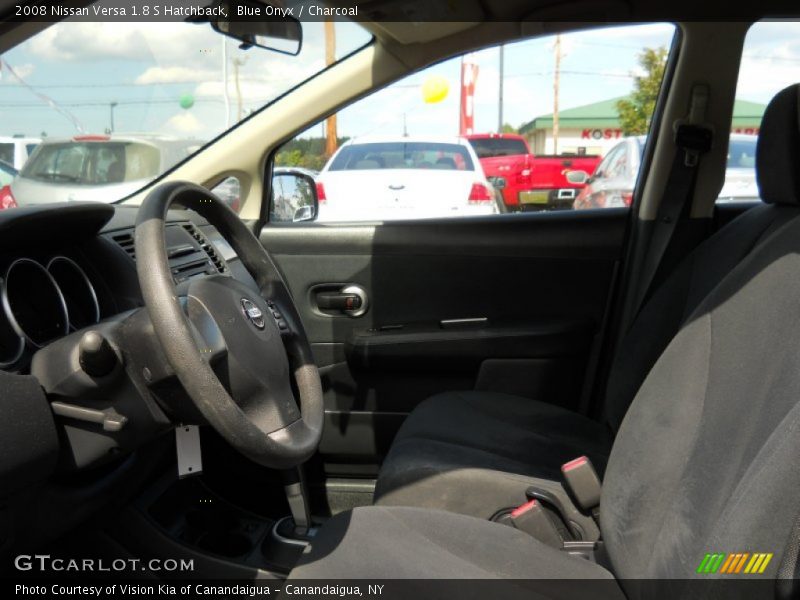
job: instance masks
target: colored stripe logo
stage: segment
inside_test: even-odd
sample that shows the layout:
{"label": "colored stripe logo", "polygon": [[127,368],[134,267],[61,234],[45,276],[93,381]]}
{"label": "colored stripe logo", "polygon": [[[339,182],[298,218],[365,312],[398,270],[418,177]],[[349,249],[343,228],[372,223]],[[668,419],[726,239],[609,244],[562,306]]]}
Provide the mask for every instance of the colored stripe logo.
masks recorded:
{"label": "colored stripe logo", "polygon": [[745,553],[706,553],[696,571],[699,574],[763,574],[771,560],[774,553]]}

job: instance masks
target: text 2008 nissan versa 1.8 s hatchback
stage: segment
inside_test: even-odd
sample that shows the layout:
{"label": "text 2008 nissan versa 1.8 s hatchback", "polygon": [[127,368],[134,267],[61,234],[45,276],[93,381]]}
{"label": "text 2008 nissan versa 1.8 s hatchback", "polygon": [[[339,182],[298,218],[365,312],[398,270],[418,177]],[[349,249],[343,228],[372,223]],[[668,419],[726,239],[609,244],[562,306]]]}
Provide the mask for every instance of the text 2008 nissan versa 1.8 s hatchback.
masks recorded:
{"label": "text 2008 nissan versa 1.8 s hatchback", "polygon": [[[632,0],[600,3],[401,0],[362,3],[227,0],[209,5],[140,2],[75,5],[0,2],[0,135],[41,137],[33,162],[58,140],[171,139],[193,149],[176,164],[162,163],[133,189],[110,186],[103,197],[45,198],[43,189],[12,182],[16,204],[0,212],[0,558],[6,591],[15,595],[231,597],[260,595],[416,598],[797,598],[800,497],[800,317],[800,72],[799,21],[786,20],[798,7],[773,0],[747,5]],[[336,174],[340,218],[319,221],[321,193],[333,184],[318,174],[338,151],[376,137],[404,146],[403,164],[421,165],[403,207],[432,206],[444,193],[441,172],[458,167],[447,147],[412,148],[412,141],[497,133],[521,133],[535,154],[605,155],[627,136],[647,136],[630,206],[528,213],[454,215],[392,208],[401,190],[380,190],[377,155]],[[43,174],[144,173],[147,152],[107,152],[87,141],[58,148]],[[754,163],[759,197],[743,203],[716,202],[724,183],[731,135],[758,135]]]}

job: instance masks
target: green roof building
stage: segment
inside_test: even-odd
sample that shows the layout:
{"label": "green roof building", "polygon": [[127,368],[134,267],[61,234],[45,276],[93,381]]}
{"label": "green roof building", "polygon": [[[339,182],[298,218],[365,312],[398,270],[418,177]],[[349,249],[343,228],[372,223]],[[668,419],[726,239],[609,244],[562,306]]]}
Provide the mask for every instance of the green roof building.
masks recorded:
{"label": "green roof building", "polygon": [[[559,116],[559,141],[557,152],[564,153],[603,154],[623,136],[616,104],[625,97],[618,97],[599,102],[560,111]],[[553,114],[548,114],[536,118],[520,127],[519,132],[528,138],[535,154],[553,154]],[[757,133],[766,105],[744,100],[735,100],[732,131],[739,133]]]}

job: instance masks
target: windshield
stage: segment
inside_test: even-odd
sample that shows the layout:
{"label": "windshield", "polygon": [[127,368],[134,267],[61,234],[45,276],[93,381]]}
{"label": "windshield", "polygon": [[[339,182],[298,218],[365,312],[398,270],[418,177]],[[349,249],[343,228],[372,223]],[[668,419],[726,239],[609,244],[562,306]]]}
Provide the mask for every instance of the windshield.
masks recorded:
{"label": "windshield", "polygon": [[755,160],[757,140],[757,136],[751,136],[751,139],[744,140],[732,138],[729,143],[727,166],[729,168],[755,169]]}
{"label": "windshield", "polygon": [[456,144],[419,142],[387,142],[346,145],[334,158],[328,170],[333,171],[384,169],[426,169],[474,171],[473,163],[466,147]]}
{"label": "windshield", "polygon": [[502,156],[519,155],[528,154],[528,150],[524,142],[518,139],[496,138],[479,138],[469,140],[472,146],[479,158],[488,158]]}
{"label": "windshield", "polygon": [[[12,195],[16,206],[73,199],[70,187],[81,186],[81,198],[111,203],[130,195],[257,110],[368,42],[371,36],[357,24],[342,21],[329,28],[322,22],[303,22],[304,45],[296,57],[254,47],[244,50],[237,41],[214,31],[208,22],[81,22],[69,20],[51,26],[0,56],[0,158],[21,172],[4,190]],[[104,188],[93,195],[93,187]]]}

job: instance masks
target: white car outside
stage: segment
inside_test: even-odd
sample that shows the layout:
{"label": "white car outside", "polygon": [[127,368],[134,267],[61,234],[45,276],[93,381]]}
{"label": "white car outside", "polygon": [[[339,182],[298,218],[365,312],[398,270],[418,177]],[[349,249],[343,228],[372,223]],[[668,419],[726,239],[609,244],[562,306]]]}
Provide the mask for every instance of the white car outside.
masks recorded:
{"label": "white car outside", "polygon": [[465,138],[447,138],[395,137],[391,138],[360,138],[348,141],[332,156],[317,178],[317,187],[320,203],[318,221],[379,221],[469,216],[497,214],[499,210],[495,190],[487,180],[475,152]]}
{"label": "white car outside", "polygon": [[755,170],[756,152],[758,138],[754,135],[732,134],[729,141],[725,179],[724,183],[716,203],[760,201],[760,194],[757,183]]}
{"label": "white car outside", "polygon": [[36,137],[14,136],[0,136],[0,159],[13,167],[17,170],[21,170],[28,158],[42,141],[41,138]]}

